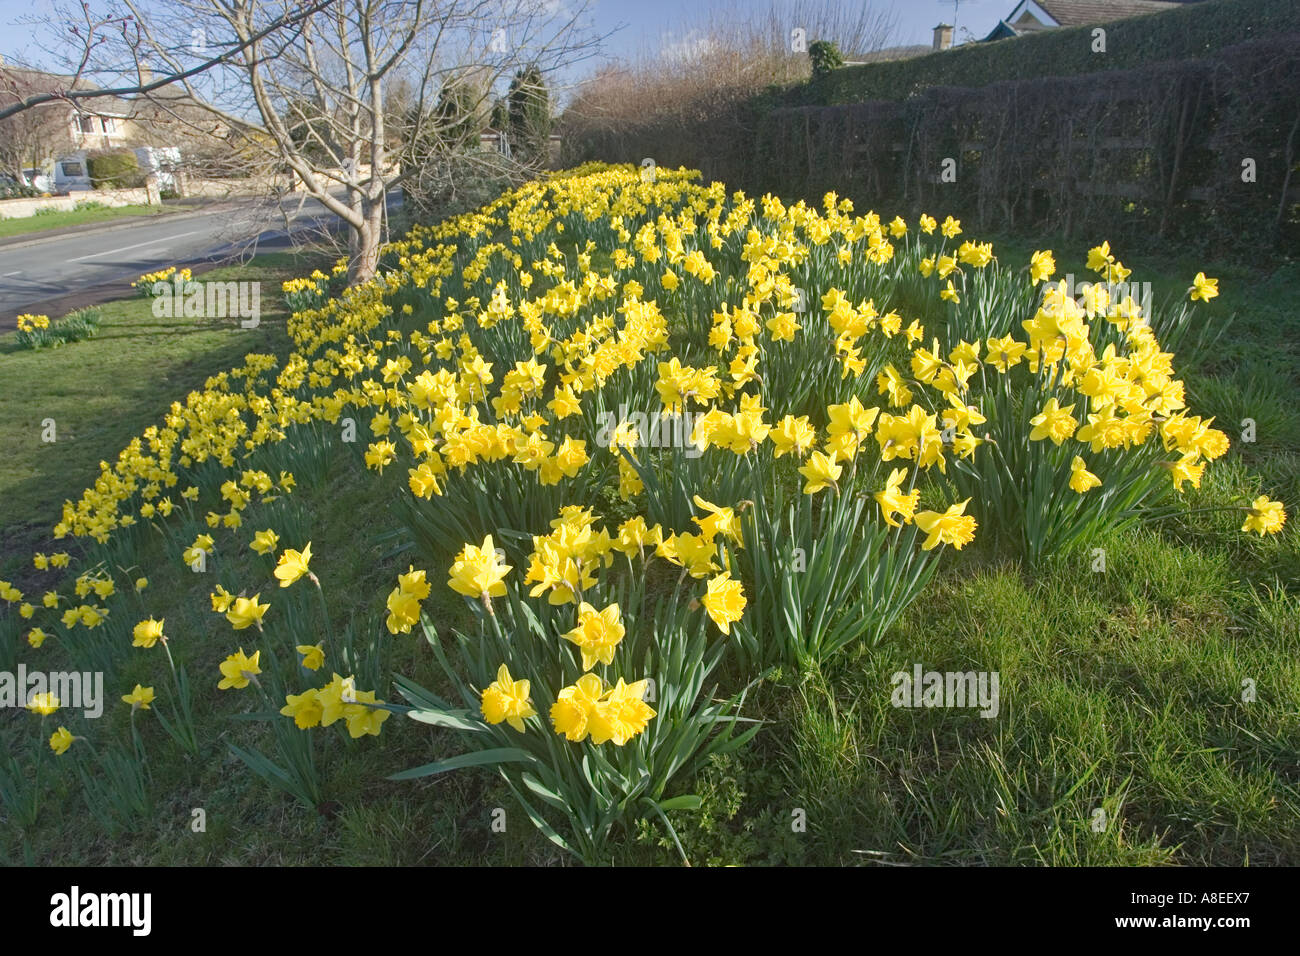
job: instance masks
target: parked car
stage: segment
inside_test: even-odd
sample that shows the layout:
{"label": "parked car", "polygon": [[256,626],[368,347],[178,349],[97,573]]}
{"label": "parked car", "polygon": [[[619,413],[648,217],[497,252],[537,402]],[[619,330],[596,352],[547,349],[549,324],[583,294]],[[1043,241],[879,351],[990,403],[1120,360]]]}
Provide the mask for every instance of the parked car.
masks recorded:
{"label": "parked car", "polygon": [[84,150],[59,158],[55,163],[54,185],[61,192],[88,191],[92,189]]}

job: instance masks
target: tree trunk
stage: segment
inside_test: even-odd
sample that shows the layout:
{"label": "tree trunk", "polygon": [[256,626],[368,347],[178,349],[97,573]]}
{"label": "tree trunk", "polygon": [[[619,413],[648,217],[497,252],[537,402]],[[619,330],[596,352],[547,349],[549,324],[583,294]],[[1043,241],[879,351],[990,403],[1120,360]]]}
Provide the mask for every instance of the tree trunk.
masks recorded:
{"label": "tree trunk", "polygon": [[350,231],[349,244],[350,257],[348,279],[349,286],[361,284],[373,278],[377,270],[382,233],[384,206],[384,196],[377,201],[363,200],[362,207],[363,222],[360,228],[353,227]]}

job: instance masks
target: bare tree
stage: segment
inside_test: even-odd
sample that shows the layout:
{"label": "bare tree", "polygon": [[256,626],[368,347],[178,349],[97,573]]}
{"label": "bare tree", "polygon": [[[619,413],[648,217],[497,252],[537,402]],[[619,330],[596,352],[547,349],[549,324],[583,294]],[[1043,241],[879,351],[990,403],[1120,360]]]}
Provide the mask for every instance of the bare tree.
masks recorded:
{"label": "bare tree", "polygon": [[[53,17],[24,17],[27,26],[42,27],[57,37],[55,45],[44,49],[72,71],[60,74],[45,74],[47,84],[19,83],[6,71],[0,71],[0,120],[53,103],[74,104],[99,98],[151,94],[230,63],[257,43],[265,43],[285,31],[295,31],[309,18],[326,10],[337,0],[318,0],[305,4],[289,4],[281,17],[271,20],[240,41],[219,46],[198,45],[191,33],[191,50],[210,52],[174,72],[155,75],[148,65],[148,51],[144,46],[144,36],[135,17],[110,3],[98,9],[85,0],[71,5],[56,6]],[[117,62],[105,66],[98,57],[111,50]],[[94,81],[104,74],[116,82],[106,88]]]}
{"label": "bare tree", "polygon": [[812,74],[807,48],[819,40],[833,41],[849,60],[883,49],[897,31],[897,18],[891,7],[868,1],[850,4],[832,0],[731,0],[712,8],[706,21],[689,25],[666,23],[662,36],[645,39],[639,52],[625,62],[609,65],[586,82],[564,111],[562,122],[568,159],[586,158],[583,144],[608,158],[633,159],[652,154],[657,160],[702,165],[715,153],[714,142],[745,135],[746,102],[766,88],[804,81]]}
{"label": "bare tree", "polygon": [[[67,129],[67,119],[65,111],[50,104],[40,108],[31,108],[0,119],[0,167],[22,185],[32,186],[24,170],[42,167],[46,161],[57,149]],[[18,96],[29,96],[38,91],[38,75],[0,67],[0,92],[9,92]]]}
{"label": "bare tree", "polygon": [[[280,22],[299,5],[293,0],[169,0],[144,7],[141,0],[123,0],[142,33],[137,55],[161,61],[193,102],[222,118],[228,129],[245,129],[249,161],[264,177],[287,176],[346,225],[350,284],[375,275],[389,193],[427,169],[429,162],[463,149],[468,127],[476,143],[480,125],[463,123],[465,112],[485,115],[509,77],[528,64],[546,74],[591,56],[601,40],[585,26],[586,0],[341,0],[301,21],[299,31],[267,34],[267,24]],[[227,61],[197,77],[188,77],[182,30],[194,31],[235,51]],[[443,107],[449,90],[458,90],[462,108],[451,113]]]}

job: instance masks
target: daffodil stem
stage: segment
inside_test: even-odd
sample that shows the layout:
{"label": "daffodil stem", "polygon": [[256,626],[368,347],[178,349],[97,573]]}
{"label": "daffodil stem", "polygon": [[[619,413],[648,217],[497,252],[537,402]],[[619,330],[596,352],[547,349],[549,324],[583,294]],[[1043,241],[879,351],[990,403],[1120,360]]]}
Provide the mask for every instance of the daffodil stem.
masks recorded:
{"label": "daffodil stem", "polygon": [[39,806],[40,786],[40,773],[43,760],[42,746],[44,742],[45,715],[41,715],[36,744],[35,766],[33,776],[33,785],[31,805],[32,810],[28,823],[34,825]]}
{"label": "daffodil stem", "polygon": [[311,579],[315,585],[323,620],[322,621],[322,633],[326,642],[332,646],[333,642],[330,641],[331,621],[329,615],[327,603],[319,579],[313,574]]}
{"label": "daffodil stem", "polygon": [[181,689],[173,657],[167,641],[163,640],[164,649],[168,658],[174,684],[176,688],[179,700],[183,693]]}
{"label": "daffodil stem", "polygon": [[163,646],[168,658],[177,695],[177,708],[176,708],[178,732],[183,738],[179,742],[194,754],[198,753],[197,735],[193,724],[191,710],[191,702],[186,690],[182,688],[176,666],[168,643],[164,639]]}
{"label": "daffodil stem", "polygon": [[490,598],[485,592],[483,598],[484,603],[488,610],[488,616],[492,622],[493,630],[499,645],[503,648],[507,645],[503,634],[500,622],[491,607]]}
{"label": "daffodil stem", "polygon": [[688,572],[688,568],[684,567],[675,585],[673,593],[675,597],[682,584],[685,579]]}
{"label": "daffodil stem", "polygon": [[139,708],[133,704],[131,713],[130,722],[131,732],[134,751],[138,760],[147,767],[147,756],[144,750],[143,743],[136,725],[136,713]]}

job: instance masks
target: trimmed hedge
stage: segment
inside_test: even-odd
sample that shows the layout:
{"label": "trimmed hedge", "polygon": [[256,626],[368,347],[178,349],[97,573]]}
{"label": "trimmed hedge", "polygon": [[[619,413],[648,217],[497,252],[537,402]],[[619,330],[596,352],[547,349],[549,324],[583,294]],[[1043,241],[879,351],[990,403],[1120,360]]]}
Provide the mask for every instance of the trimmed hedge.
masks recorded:
{"label": "trimmed hedge", "polygon": [[1300,32],[1300,3],[1295,0],[1206,0],[1182,8],[1106,24],[1106,53],[1092,53],[1092,26],[1058,29],[990,43],[971,44],[911,59],[842,68],[821,79],[808,82],[774,95],[781,106],[831,105],[869,100],[903,100],[929,87],[980,87],[994,82],[1075,75],[1145,67],[1163,61],[1203,58],[1221,49],[1253,40]]}
{"label": "trimmed hedge", "polygon": [[93,188],[98,189],[129,188],[138,188],[145,185],[145,176],[134,153],[129,150],[119,150],[89,156],[87,160],[87,169]]}
{"label": "trimmed hedge", "polygon": [[[1253,255],[1262,247],[1300,251],[1300,0],[1211,0],[1182,9],[1108,24],[1106,54],[1091,53],[1091,27],[1060,30],[894,62],[841,69],[822,79],[729,105],[704,104],[686,121],[647,110],[635,124],[583,124],[580,116],[565,131],[569,163],[595,158],[634,163],[649,155],[662,167],[683,165],[755,195],[764,192],[816,201],[828,189],[868,197],[876,210],[907,214],[937,210],[968,218],[968,228],[1165,237],[1191,248],[1214,246]],[[958,164],[958,185],[941,183],[937,173],[948,158]],[[1245,160],[1252,160],[1254,181],[1243,181]]]}
{"label": "trimmed hedge", "polygon": [[[811,198],[831,190],[869,196],[879,209],[908,214],[939,211],[961,217],[982,228],[1052,230],[1120,238],[1161,236],[1189,246],[1300,248],[1300,36],[1296,35],[1238,44],[1203,60],[1168,62],[1100,75],[1045,78],[991,84],[977,88],[931,88],[907,100],[775,109],[759,117],[745,188]],[[948,183],[939,175],[947,163],[957,177]]]}

